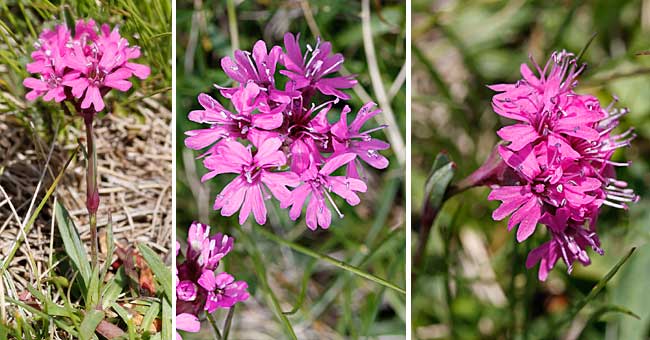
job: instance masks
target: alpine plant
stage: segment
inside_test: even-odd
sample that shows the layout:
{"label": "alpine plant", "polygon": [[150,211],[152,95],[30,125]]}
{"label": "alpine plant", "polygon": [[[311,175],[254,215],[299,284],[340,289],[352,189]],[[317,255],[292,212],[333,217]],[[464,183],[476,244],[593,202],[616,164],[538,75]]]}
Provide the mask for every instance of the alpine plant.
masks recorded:
{"label": "alpine plant", "polygon": [[[186,132],[185,146],[195,150],[204,150],[203,163],[209,172],[201,179],[205,181],[222,174],[235,174],[234,178],[217,196],[213,206],[224,216],[231,216],[238,212],[241,225],[252,215],[258,224],[265,225],[267,212],[266,202],[274,197],[283,209],[288,208],[291,220],[298,219],[306,205],[306,226],[313,230],[330,227],[333,209],[341,219],[342,215],[333,196],[338,196],[352,206],[360,203],[358,194],[367,191],[366,179],[361,175],[364,164],[379,169],[387,168],[389,161],[378,152],[389,148],[389,144],[373,137],[371,133],[381,130],[384,126],[364,130],[365,123],[380,112],[373,103],[367,103],[348,121],[352,109],[346,105],[337,116],[332,106],[351,97],[342,90],[351,88],[357,83],[354,76],[337,75],[344,61],[342,54],[332,54],[331,43],[317,40],[315,46],[307,45],[305,51],[300,47],[299,36],[288,33],[284,37],[284,47],[274,46],[268,49],[264,41],[258,41],[251,52],[235,50],[234,57],[224,57],[221,61],[222,70],[235,82],[233,87],[216,86],[227,105],[223,105],[208,94],[201,93],[197,98],[203,109],[189,112],[188,119],[207,127]],[[341,168],[344,175],[333,174]]]}
{"label": "alpine plant", "polygon": [[112,29],[105,23],[98,28],[94,20],[78,20],[72,32],[65,24],[56,25],[53,29],[45,29],[40,35],[35,45],[35,51],[31,53],[32,62],[27,65],[27,71],[38,76],[26,78],[22,84],[30,90],[25,96],[30,102],[40,97],[47,101],[61,102],[65,100],[71,101],[82,115],[91,117],[105,108],[104,98],[110,90],[127,91],[133,86],[129,80],[133,75],[143,80],[150,75],[150,67],[129,61],[140,57],[141,53],[139,46],[129,46],[129,42],[121,36],[117,27]]}
{"label": "alpine plant", "polygon": [[503,127],[496,133],[504,140],[496,149],[506,166],[487,199],[503,202],[492,214],[494,220],[501,220],[509,216],[508,230],[516,229],[516,241],[523,242],[536,231],[538,223],[546,227],[550,239],[529,253],[526,264],[529,269],[539,263],[538,279],[544,280],[560,258],[565,262],[570,274],[576,261],[586,265],[590,264],[588,248],[603,256],[596,226],[599,213],[603,205],[626,209],[629,202],[636,202],[638,198],[625,182],[616,178],[615,167],[627,166],[631,163],[613,161],[612,156],[617,149],[629,146],[635,135],[632,128],[620,134],[612,133],[627,110],[613,108],[613,103],[604,109],[594,96],[576,93],[577,78],[586,66],[578,65],[573,54],[564,51],[553,53],[543,69],[532,60],[537,76],[526,64],[522,64],[520,70],[523,78],[514,84],[501,84],[489,86],[498,93],[492,99],[493,110],[500,116],[514,120],[516,124]]}
{"label": "alpine plant", "polygon": [[[247,300],[249,296],[247,283],[243,281],[235,281],[233,276],[225,272],[217,272],[219,263],[233,248],[234,239],[221,233],[210,236],[210,226],[197,222],[193,222],[190,227],[187,240],[187,247],[183,262],[178,261],[175,272],[176,302],[176,329],[195,333],[200,331],[201,326],[200,319],[205,313],[210,314],[221,308],[227,309],[239,302]],[[181,245],[177,242],[176,249],[176,256],[178,257]],[[177,331],[176,340],[182,340],[181,336]]]}

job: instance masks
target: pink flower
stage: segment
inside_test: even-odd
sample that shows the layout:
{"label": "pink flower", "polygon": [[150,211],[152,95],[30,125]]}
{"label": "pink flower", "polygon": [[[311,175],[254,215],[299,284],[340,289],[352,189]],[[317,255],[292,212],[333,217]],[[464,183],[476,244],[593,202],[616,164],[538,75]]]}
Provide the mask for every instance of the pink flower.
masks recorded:
{"label": "pink flower", "polygon": [[324,78],[329,74],[339,71],[345,58],[340,54],[329,55],[332,47],[330,42],[322,42],[319,37],[314,47],[307,45],[307,50],[304,57],[299,44],[299,34],[295,36],[290,33],[286,33],[284,37],[284,43],[286,51],[282,56],[280,60],[287,70],[279,71],[296,83],[296,89],[314,88],[326,95],[332,95],[345,100],[350,99],[349,95],[339,90],[352,88],[357,83],[353,76],[344,76]]}
{"label": "pink flower", "polygon": [[[540,264],[538,275],[539,280],[544,281],[558,260],[563,259],[568,269],[569,274],[573,271],[573,262],[578,261],[585,265],[589,265],[591,262],[585,248],[590,247],[599,254],[603,256],[604,252],[600,247],[600,242],[595,231],[595,224],[591,226],[591,229],[585,229],[583,225],[574,221],[570,220],[570,213],[569,209],[558,209],[555,216],[547,212],[541,221],[547,225],[551,235],[551,240],[543,244],[529,253],[526,262],[527,268],[531,268],[539,262]],[[598,210],[595,211],[594,222],[597,216]]]}
{"label": "pink flower", "polygon": [[509,230],[517,226],[517,240],[521,242],[533,234],[538,223],[546,224],[552,239],[529,254],[527,264],[529,268],[540,262],[539,277],[543,281],[560,257],[564,260],[570,273],[576,260],[585,265],[591,263],[585,248],[590,247],[602,255],[595,224],[601,205],[607,205],[619,208],[627,208],[626,202],[636,202],[638,198],[626,183],[615,178],[614,166],[626,166],[630,163],[612,162],[611,157],[616,149],[630,145],[630,141],[635,137],[631,129],[620,135],[611,135],[612,130],[618,125],[618,119],[628,111],[602,107],[594,96],[576,94],[573,89],[577,84],[577,77],[584,68],[577,68],[572,54],[555,52],[542,71],[535,63],[541,78],[536,78],[526,65],[522,65],[521,72],[524,78],[515,84],[497,85],[490,87],[500,93],[493,97],[493,107],[499,115],[523,122],[502,128],[498,133],[507,143],[498,147],[498,152],[509,171],[505,171],[499,166],[491,166],[500,172],[501,176],[490,176],[491,181],[497,181],[487,199],[503,201],[491,216],[497,221],[511,215],[507,225]]}
{"label": "pink flower", "polygon": [[70,31],[63,25],[56,25],[54,31],[44,30],[39,37],[38,41],[34,46],[38,49],[31,54],[33,61],[27,65],[27,71],[35,74],[39,74],[40,78],[26,78],[23,82],[24,86],[32,90],[26,94],[26,98],[31,101],[35,100],[42,95],[44,101],[54,100],[61,103],[66,97],[63,82],[75,75],[65,74],[65,64],[63,61],[67,53],[67,49],[66,45],[70,38]]}
{"label": "pink flower", "polygon": [[186,258],[195,259],[199,264],[205,268],[213,270],[217,267],[220,260],[224,257],[232,250],[234,239],[223,234],[219,233],[209,237],[209,226],[197,222],[193,222],[190,227],[188,234],[188,249],[186,254]]}
{"label": "pink flower", "polygon": [[[328,115],[336,103],[350,97],[339,89],[351,88],[356,82],[352,76],[327,78],[331,73],[339,72],[344,58],[339,54],[330,55],[332,44],[319,40],[314,48],[307,46],[307,52],[303,55],[296,37],[289,33],[285,37],[286,52],[279,46],[268,47],[263,41],[258,41],[251,52],[235,50],[234,57],[225,57],[220,61],[224,72],[237,84],[230,88],[215,85],[235,109],[230,110],[207,94],[200,94],[198,99],[203,109],[190,111],[188,119],[205,126],[186,132],[185,146],[194,150],[208,149],[199,157],[205,157],[203,164],[209,171],[202,179],[206,180],[225,173],[234,173],[239,175],[228,184],[216,198],[214,208],[229,217],[239,211],[239,222],[244,223],[252,211],[257,224],[266,223],[266,200],[275,197],[282,206],[288,206],[287,199],[297,199],[287,188],[305,184],[296,194],[313,187],[308,196],[313,198],[308,205],[308,226],[314,229],[319,225],[326,227],[330,225],[331,213],[325,206],[324,199],[330,195],[316,184],[322,179],[336,184],[340,182],[339,177],[320,174],[318,168],[332,160],[340,160],[347,157],[355,160],[346,163],[348,177],[359,180],[357,156],[375,168],[382,169],[388,167],[388,160],[377,151],[390,147],[385,142],[372,138],[369,134],[385,127],[361,131],[362,125],[381,111],[372,109],[373,103],[365,104],[349,126],[347,120],[350,108],[344,107],[338,123],[331,124]],[[359,199],[354,190],[336,190],[353,204],[358,204]],[[315,100],[317,92],[336,97],[329,101],[319,102]],[[295,202],[293,218],[297,219],[307,196],[299,204]],[[358,183],[345,178],[346,183],[365,189],[365,182]],[[284,84],[284,90],[277,88],[277,84]],[[336,156],[350,154],[342,158]]]}
{"label": "pink flower", "polygon": [[312,160],[310,164],[309,168],[301,174],[301,179],[303,183],[291,192],[290,198],[280,205],[283,208],[291,207],[290,212],[290,216],[292,220],[296,220],[300,215],[304,204],[307,200],[306,223],[310,229],[315,230],[319,226],[324,229],[330,228],[331,220],[331,212],[325,201],[326,197],[338,214],[340,218],[344,217],[336,206],[330,194],[332,192],[345,199],[347,203],[354,206],[361,202],[356,192],[365,192],[367,188],[365,183],[359,179],[342,176],[331,176],[332,173],[339,168],[351,162],[355,159],[356,155],[352,153],[348,153],[335,156],[327,160],[319,170]]}
{"label": "pink flower", "polygon": [[[341,113],[341,117],[339,121],[331,127],[333,137],[334,150],[338,153],[353,153],[370,165],[375,168],[382,169],[388,167],[389,163],[387,158],[378,153],[378,150],[384,150],[390,147],[388,143],[372,138],[369,133],[386,128],[383,126],[362,132],[360,132],[363,125],[371,118],[381,112],[380,110],[370,111],[376,105],[372,102],[366,104],[361,108],[351,124],[348,127],[347,116],[351,109],[346,105]],[[357,172],[353,170],[348,172],[348,176],[353,176]]]}
{"label": "pink flower", "polygon": [[292,172],[274,172],[270,171],[286,164],[286,156],[279,149],[283,143],[277,138],[264,140],[254,155],[250,149],[237,142],[229,140],[222,141],[216,148],[215,152],[204,160],[204,165],[211,171],[202,177],[202,182],[217,175],[227,173],[234,173],[239,175],[223,189],[216,199],[214,205],[214,210],[221,210],[222,216],[230,216],[239,211],[239,223],[243,224],[252,212],[258,224],[263,225],[266,221],[266,207],[264,201],[267,194],[266,189],[281,202],[287,199],[289,192],[286,186],[295,187],[298,183],[298,176]]}
{"label": "pink flower", "polygon": [[[71,37],[70,31],[63,25],[56,26],[55,31],[45,30],[41,35],[37,44],[37,51],[31,54],[34,61],[27,66],[28,72],[39,74],[40,78],[26,78],[24,82],[25,86],[32,89],[26,96],[28,100],[33,100],[42,95],[45,101],[53,99],[58,102],[75,98],[80,99],[79,108],[84,109],[90,109],[94,112],[102,111],[105,106],[103,98],[111,89],[126,91],[132,86],[127,79],[134,75],[141,79],[147,78],[151,70],[147,66],[129,62],[130,59],[138,58],[140,54],[139,47],[128,47],[128,41],[120,36],[117,27],[111,31],[108,25],[103,24],[98,34],[95,22],[91,20],[87,22],[81,20],[76,23],[75,36]],[[71,97],[66,93],[66,88],[70,88]]]}
{"label": "pink flower", "polygon": [[[175,319],[176,321],[176,330],[182,330],[188,332],[196,333],[200,331],[200,322],[197,316],[189,313],[180,313],[182,314],[177,314]],[[182,340],[181,335],[176,331],[176,340]]]}
{"label": "pink flower", "polygon": [[212,126],[206,129],[192,130],[186,132],[185,145],[192,149],[199,150],[214,144],[223,138],[247,138],[255,144],[277,135],[271,131],[281,126],[283,122],[282,112],[253,113],[258,107],[259,101],[257,97],[261,90],[255,83],[249,83],[240,91],[235,93],[231,99],[238,113],[232,113],[227,110],[216,100],[206,94],[200,94],[198,99],[204,110],[191,111],[188,117],[191,121],[210,124]]}
{"label": "pink flower", "polygon": [[204,308],[208,313],[212,313],[219,308],[229,308],[238,302],[245,301],[249,296],[247,290],[248,286],[246,282],[242,281],[235,281],[231,275],[223,272],[215,275],[213,271],[208,270],[203,272],[198,281],[199,285],[209,292]]}
{"label": "pink flower", "polygon": [[[242,281],[235,281],[231,275],[226,273],[215,273],[219,262],[233,247],[233,238],[220,233],[210,236],[210,226],[197,222],[193,222],[188,233],[188,247],[183,261],[178,261],[175,270],[176,306],[176,320],[177,330],[189,332],[200,332],[199,316],[205,312],[212,313],[219,308],[231,308],[235,303],[245,301],[249,296],[247,289],[247,283]],[[181,246],[177,242],[177,257]],[[182,339],[178,331],[175,338]]]}

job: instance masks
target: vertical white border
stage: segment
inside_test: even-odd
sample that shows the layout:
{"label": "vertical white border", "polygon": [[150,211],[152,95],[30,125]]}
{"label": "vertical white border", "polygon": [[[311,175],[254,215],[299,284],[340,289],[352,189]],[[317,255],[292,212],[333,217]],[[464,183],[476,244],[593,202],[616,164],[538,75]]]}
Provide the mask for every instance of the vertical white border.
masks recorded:
{"label": "vertical white border", "polygon": [[[176,246],[176,151],[177,153],[176,146],[176,0],[171,0],[172,8],[172,54],[171,58],[172,78],[172,106],[171,133],[172,139],[171,143],[172,147],[172,212],[172,243],[170,249],[172,253],[171,270],[174,272],[176,267],[176,258],[175,254]],[[172,297],[172,332],[171,337],[175,340],[176,320],[176,312],[175,293]]]}
{"label": "vertical white border", "polygon": [[411,42],[411,0],[406,0],[406,64],[408,68],[406,75],[406,138],[406,180],[405,184],[406,188],[406,223],[405,227],[406,237],[406,288],[407,292],[406,299],[406,339],[412,339],[413,334],[411,318],[411,298],[412,294],[411,279],[411,234],[411,148],[411,80]]}

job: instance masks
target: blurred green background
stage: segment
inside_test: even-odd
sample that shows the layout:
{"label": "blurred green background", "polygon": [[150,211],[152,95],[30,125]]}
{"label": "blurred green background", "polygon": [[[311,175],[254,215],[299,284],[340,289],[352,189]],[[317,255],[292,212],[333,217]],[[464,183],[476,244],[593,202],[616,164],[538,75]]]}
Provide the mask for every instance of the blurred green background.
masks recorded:
{"label": "blurred green background", "polygon": [[[632,111],[622,119],[620,131],[635,125],[638,136],[632,147],[618,152],[615,159],[632,159],[632,167],[619,169],[618,177],[628,181],[643,199],[626,212],[606,207],[602,209],[599,230],[605,257],[590,252],[593,264],[587,268],[577,265],[571,277],[566,274],[566,266],[560,262],[544,284],[537,280],[537,266],[528,272],[525,268],[525,257],[529,251],[547,239],[542,233],[515,247],[514,234],[506,231],[506,221],[495,222],[490,217],[498,202],[487,202],[488,188],[473,189],[449,200],[439,215],[421,267],[413,269],[418,279],[413,285],[413,333],[420,339],[448,338],[469,339],[534,339],[550,332],[552,338],[573,339],[648,339],[650,323],[650,297],[647,293],[650,281],[650,202],[648,198],[650,134],[650,102],[647,97],[650,86],[650,56],[636,54],[650,49],[650,1],[436,1],[413,0],[413,95],[412,126],[413,250],[417,243],[424,182],[437,153],[445,149],[457,164],[456,181],[468,175],[484,161],[497,140],[496,130],[508,122],[494,114],[490,105],[492,93],[485,85],[520,80],[519,65],[527,62],[530,53],[542,66],[552,51],[566,49],[578,54],[594,32],[598,34],[583,58],[589,65],[582,77],[577,92],[595,94],[606,107],[615,95],[620,98],[619,107],[627,107]],[[564,327],[552,328],[556,320],[564,316],[633,245],[639,248],[598,297]],[[619,306],[637,314],[640,319],[619,313],[598,314],[607,306]]]}
{"label": "blurred green background", "polygon": [[[290,241],[358,266],[364,270],[405,288],[404,167],[395,153],[399,146],[382,153],[390,158],[391,166],[384,171],[367,168],[369,191],[361,195],[362,203],[353,208],[337,200],[345,215],[344,219],[334,218],[330,230],[313,232],[306,228],[303,216],[293,223],[275,201],[269,201],[269,222],[261,227],[248,225],[236,229],[237,218],[224,218],[211,209],[215,198],[232,176],[224,175],[202,184],[198,179],[206,172],[199,160],[194,159],[200,154],[183,147],[184,132],[200,126],[187,120],[187,115],[191,110],[200,108],[196,98],[199,93],[206,92],[226,104],[212,84],[229,85],[227,77],[220,67],[220,59],[233,53],[230,24],[236,25],[239,49],[250,50],[257,40],[265,40],[268,46],[281,43],[285,32],[301,32],[301,44],[314,43],[317,35],[333,43],[333,51],[342,53],[346,60],[344,66],[349,73],[358,74],[359,87],[348,91],[353,97],[348,103],[356,112],[368,98],[378,101],[369,71],[362,35],[361,3],[338,0],[318,1],[255,1],[233,2],[236,11],[229,24],[226,1],[203,2],[178,0],[177,5],[177,159],[177,238],[184,246],[189,224],[195,220],[210,224],[213,230],[228,233],[236,238],[235,249],[223,262],[223,268],[240,280],[247,280],[252,298],[236,307],[232,337],[238,339],[271,339],[289,337],[263,287],[264,276],[277,297],[284,312],[297,307],[296,313],[286,316],[300,339],[329,339],[389,336],[403,338],[405,333],[405,296],[332,266],[295,252],[262,236],[256,229],[265,228]],[[402,144],[405,136],[405,29],[406,5],[397,1],[371,1],[369,6],[371,14],[369,25],[376,55],[376,61]],[[185,339],[202,339],[211,334],[210,326],[204,322],[202,334],[184,334]],[[340,102],[330,117],[334,121],[342,106]],[[375,137],[388,140],[381,131]],[[376,126],[378,122],[370,121],[368,127]],[[256,259],[256,253],[264,255]]]}

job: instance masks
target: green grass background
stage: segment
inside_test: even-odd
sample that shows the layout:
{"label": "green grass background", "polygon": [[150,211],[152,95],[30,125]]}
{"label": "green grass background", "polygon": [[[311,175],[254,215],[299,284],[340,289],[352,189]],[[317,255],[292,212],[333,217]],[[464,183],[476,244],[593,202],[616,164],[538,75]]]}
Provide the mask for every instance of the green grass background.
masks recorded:
{"label": "green grass background", "polygon": [[[527,62],[530,53],[542,66],[552,51],[566,49],[577,54],[585,45],[594,31],[598,34],[582,59],[590,65],[582,76],[577,92],[595,94],[606,107],[614,94],[620,98],[619,107],[627,107],[632,111],[621,120],[620,132],[633,125],[638,135],[631,148],[617,152],[615,159],[632,159],[632,167],[618,169],[618,176],[627,181],[641,196],[641,201],[625,211],[604,207],[598,224],[605,257],[589,252],[594,264],[588,267],[577,266],[570,277],[561,261],[544,284],[537,281],[537,267],[526,272],[525,259],[527,252],[543,242],[548,236],[540,234],[515,247],[514,234],[506,231],[506,220],[496,223],[490,217],[498,202],[487,202],[488,188],[473,189],[450,200],[442,210],[433,232],[422,268],[414,268],[420,277],[413,285],[413,325],[416,334],[463,339],[536,339],[550,330],[554,339],[568,335],[568,326],[554,328],[554,321],[564,316],[631,247],[640,247],[596,299],[592,300],[571,324],[575,328],[570,339],[648,339],[650,323],[650,296],[646,293],[650,279],[650,202],[648,198],[650,134],[650,102],[647,97],[650,86],[650,56],[640,56],[635,53],[650,50],[650,4],[646,1],[473,1],[463,0],[436,2],[413,0],[413,7],[413,170],[412,174],[414,238],[416,242],[424,182],[437,153],[445,149],[457,164],[455,181],[464,178],[484,161],[497,139],[496,130],[508,122],[497,117],[490,107],[491,92],[485,85],[520,80],[519,65]],[[485,242],[489,264],[496,275],[496,281],[507,296],[507,304],[498,307],[480,298],[472,287],[477,281],[462,275],[461,258],[465,252],[459,236],[465,231],[473,231]],[[636,314],[640,319],[619,313],[596,314],[605,306],[620,306]],[[446,297],[445,288],[447,274],[451,293]]]}
{"label": "green grass background", "polygon": [[[226,1],[202,2],[177,1],[177,159],[177,239],[183,242],[191,222],[198,219],[211,225],[213,230],[227,233],[236,237],[235,250],[224,260],[225,268],[237,278],[248,281],[253,299],[258,300],[268,310],[276,312],[263,288],[263,276],[255,268],[267,270],[269,280],[284,280],[276,293],[285,312],[297,306],[297,314],[287,316],[290,323],[315,330],[323,323],[341,337],[358,338],[362,336],[405,335],[405,296],[339,269],[312,260],[266,238],[249,225],[236,229],[237,218],[224,218],[211,209],[215,196],[232,177],[222,175],[202,185],[210,192],[204,199],[197,198],[188,180],[205,173],[200,161],[191,161],[199,152],[188,153],[183,144],[184,131],[199,127],[186,119],[189,110],[200,108],[196,99],[199,92],[205,92],[225,103],[212,85],[229,83],[219,64],[221,57],[233,54],[229,33]],[[364,270],[405,288],[404,177],[404,168],[399,165],[392,150],[383,153],[390,158],[391,166],[383,171],[367,168],[370,179],[368,192],[361,195],[362,203],[357,207],[350,207],[336,199],[345,216],[343,220],[334,217],[330,230],[313,232],[305,228],[304,215],[294,223],[275,201],[268,202],[270,221],[262,227],[292,242],[360,266]],[[250,50],[257,40],[264,39],[268,45],[281,44],[284,32],[301,33],[301,43],[314,42],[315,38],[308,25],[299,1],[246,1],[237,5],[236,16],[240,49]],[[361,86],[374,98],[361,36],[360,3],[335,0],[331,1],[310,1],[309,5],[323,39],[333,42],[333,50],[346,56],[345,66],[349,72],[357,74]],[[405,63],[405,4],[392,1],[373,2],[371,24],[380,72],[386,89],[390,87]],[[403,84],[390,103],[403,138],[405,131],[405,87]],[[240,317],[251,302],[238,305],[234,318],[242,328],[256,327]],[[364,104],[350,89],[353,99],[348,103],[355,111]],[[310,290],[303,302],[298,304],[303,281]],[[275,315],[272,321],[280,330],[285,329]],[[265,255],[255,263],[254,251]],[[195,166],[198,173],[192,173],[187,164]],[[343,108],[339,103],[334,112]],[[379,132],[376,137],[387,139]]]}

